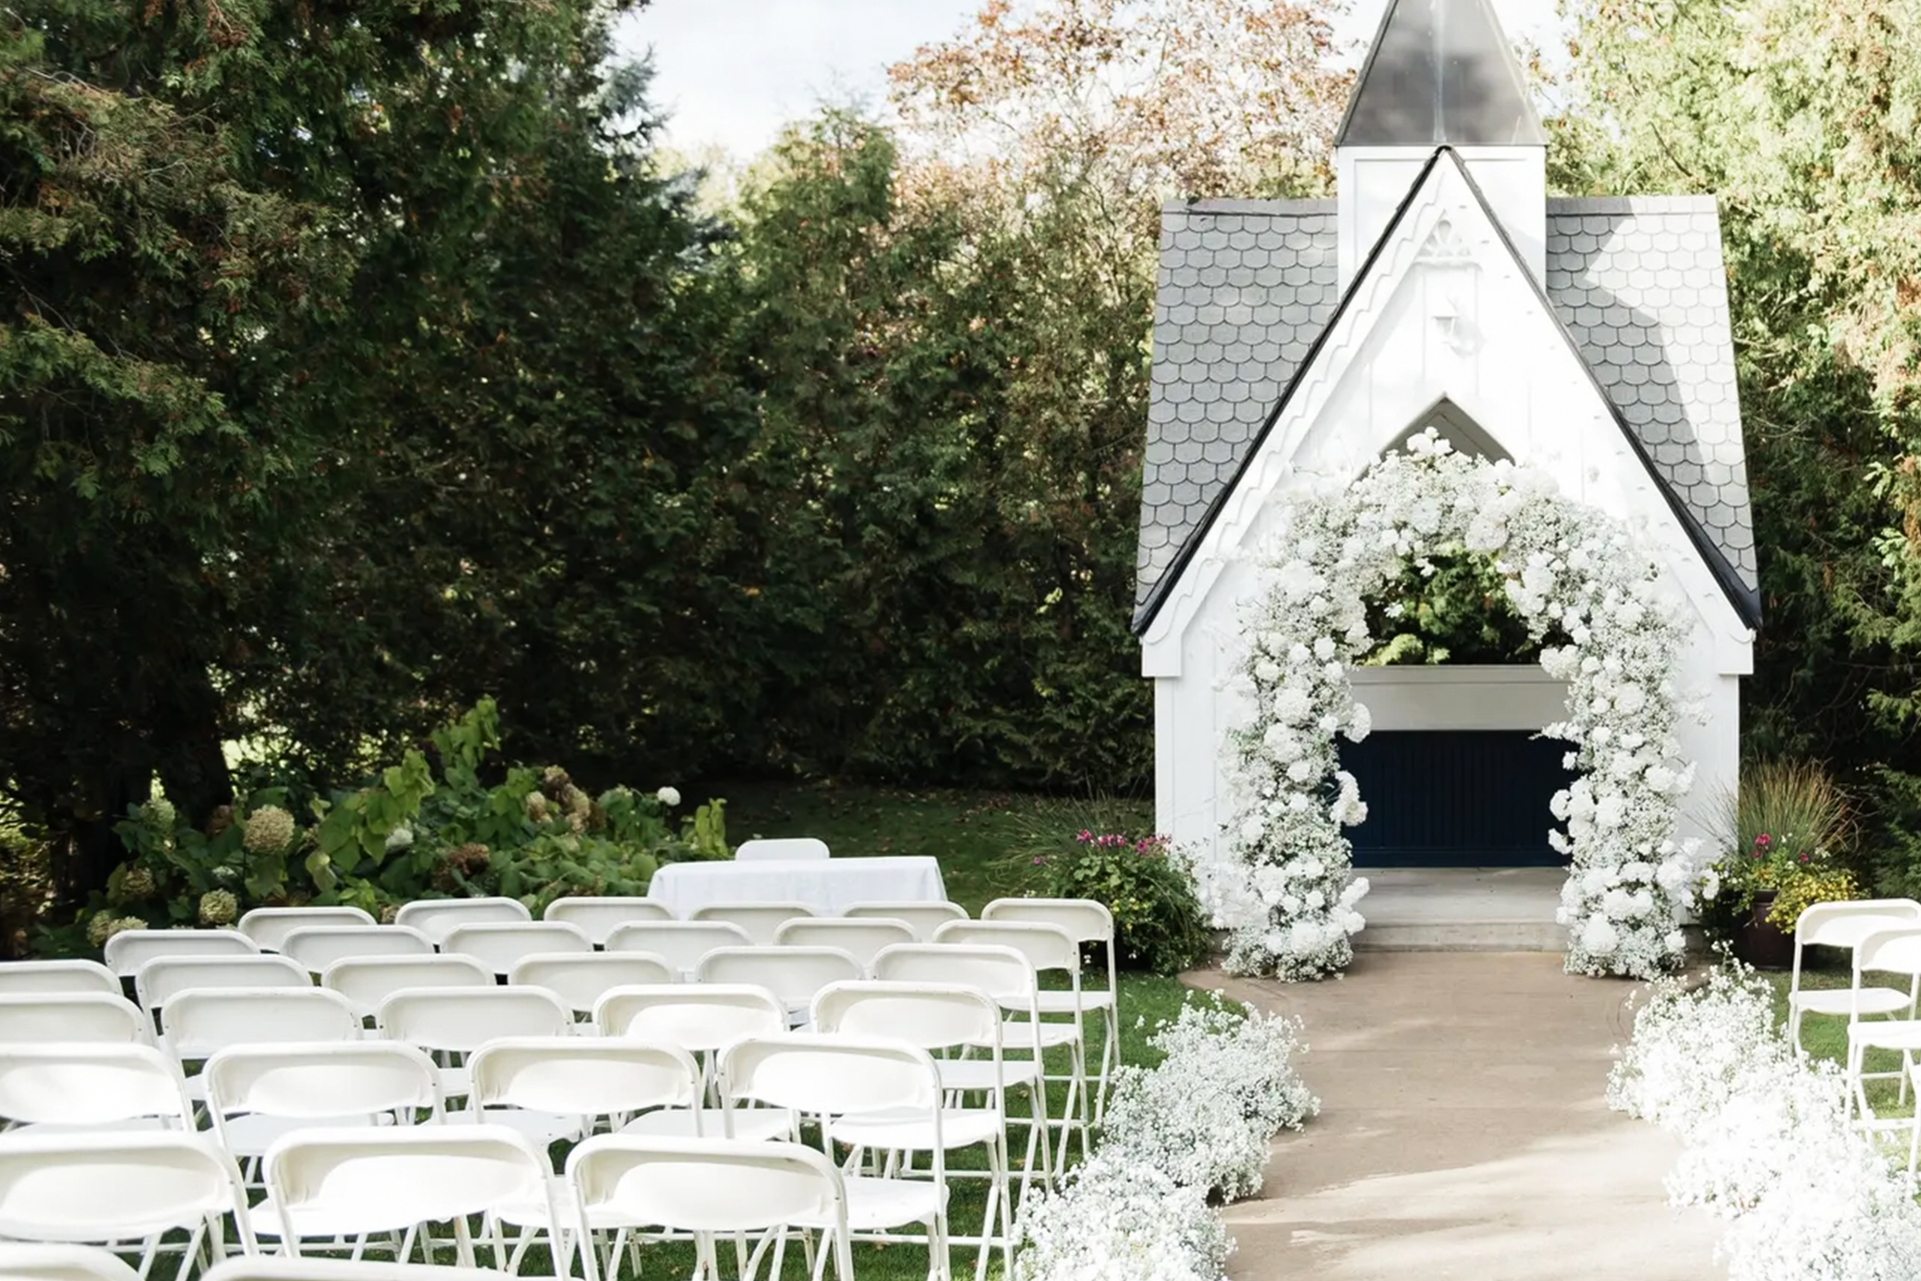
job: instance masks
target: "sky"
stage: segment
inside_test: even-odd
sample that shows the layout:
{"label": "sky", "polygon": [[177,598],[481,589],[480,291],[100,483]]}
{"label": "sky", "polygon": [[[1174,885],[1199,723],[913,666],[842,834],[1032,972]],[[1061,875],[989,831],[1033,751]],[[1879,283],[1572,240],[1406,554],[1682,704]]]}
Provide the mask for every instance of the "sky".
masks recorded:
{"label": "sky", "polygon": [[[655,0],[645,9],[621,20],[621,52],[637,56],[652,47],[656,61],[655,102],[670,112],[666,142],[687,153],[715,144],[743,159],[771,144],[783,123],[811,114],[820,103],[862,100],[877,108],[885,104],[885,67],[910,56],[920,45],[945,39],[961,29],[980,6],[980,0]],[[1547,44],[1554,29],[1552,0],[1492,0],[1509,36]],[[1388,0],[1353,0],[1352,12],[1335,26],[1338,38],[1371,38]]]}

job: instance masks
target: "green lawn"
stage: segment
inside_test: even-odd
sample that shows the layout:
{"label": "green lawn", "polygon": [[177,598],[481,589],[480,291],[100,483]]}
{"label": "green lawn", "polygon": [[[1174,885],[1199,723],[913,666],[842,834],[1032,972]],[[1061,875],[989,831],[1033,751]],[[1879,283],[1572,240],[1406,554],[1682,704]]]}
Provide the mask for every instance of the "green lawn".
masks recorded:
{"label": "green lawn", "polygon": [[1069,841],[1082,827],[1143,835],[1153,832],[1154,815],[1151,800],[1043,798],[1024,794],[931,789],[735,784],[713,790],[727,799],[727,835],[733,845],[754,837],[817,837],[827,842],[835,857],[930,854],[939,860],[949,897],[975,914],[992,898],[1020,892],[1017,860],[1024,852]]}
{"label": "green lawn", "polygon": [[[1847,1043],[1845,1018],[1810,1014],[1802,1022],[1801,1043],[1812,1057],[1845,1064]],[[1845,954],[1816,948],[1813,966],[1803,968],[1801,980],[1803,988],[1821,989],[1848,988],[1851,982],[1851,974]],[[1911,1117],[1915,1111],[1914,1091],[1906,1090],[1904,1099],[1897,1080],[1868,1081],[1868,1098],[1877,1115],[1885,1117]],[[1792,975],[1786,971],[1761,973],[1773,988],[1776,1025],[1785,1028],[1787,1016],[1787,995]],[[1892,1050],[1868,1050],[1864,1060],[1865,1072],[1900,1071],[1902,1057]]]}

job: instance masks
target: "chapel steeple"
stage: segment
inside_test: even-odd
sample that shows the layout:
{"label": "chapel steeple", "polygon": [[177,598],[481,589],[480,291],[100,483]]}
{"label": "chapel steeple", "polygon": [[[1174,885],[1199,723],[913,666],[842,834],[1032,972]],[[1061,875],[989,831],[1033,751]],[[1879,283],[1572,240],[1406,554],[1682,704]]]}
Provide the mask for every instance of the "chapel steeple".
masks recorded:
{"label": "chapel steeple", "polygon": [[1391,0],[1358,76],[1335,140],[1341,235],[1339,266],[1343,288],[1355,274],[1434,149],[1454,147],[1523,260],[1539,281],[1544,276],[1546,207],[1545,166],[1546,136],[1530,96],[1522,68],[1487,0]]}

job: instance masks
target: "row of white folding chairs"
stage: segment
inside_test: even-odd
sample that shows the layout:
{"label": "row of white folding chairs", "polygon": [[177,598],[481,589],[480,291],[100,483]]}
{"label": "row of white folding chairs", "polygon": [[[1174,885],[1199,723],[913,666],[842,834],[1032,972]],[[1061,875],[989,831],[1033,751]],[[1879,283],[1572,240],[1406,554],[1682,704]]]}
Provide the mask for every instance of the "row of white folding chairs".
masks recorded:
{"label": "row of white folding chairs", "polygon": [[[506,1274],[487,1269],[302,1257],[244,1256],[229,1258],[207,1271],[205,1281],[504,1281]],[[0,1276],[9,1281],[139,1281],[139,1274],[110,1249],[85,1245],[0,1242]]]}
{"label": "row of white folding chairs", "polygon": [[[599,1018],[629,1035],[588,1041],[563,1035],[486,1041],[471,1059],[474,1099],[468,1114],[485,1124],[512,1116],[525,1139],[541,1144],[586,1133],[583,1120],[656,1106],[683,1109],[644,1116],[628,1128],[676,1138],[715,1128],[761,1140],[796,1135],[791,1104],[740,1114],[732,1104],[758,1097],[725,1088],[730,1058],[747,1041],[779,1042],[785,1011],[766,991],[666,987],[610,995]],[[981,1269],[992,1240],[1007,1248],[1008,1200],[1004,1090],[1010,1077],[1000,1056],[998,1004],[976,989],[939,983],[840,983],[818,995],[813,1016],[826,1035],[883,1030],[894,1044],[916,1052],[991,1041],[993,1053],[972,1085],[990,1094],[990,1107],[946,1112],[917,1121],[857,1116],[830,1127],[829,1138],[888,1151],[927,1149],[928,1126],[939,1179],[942,1117],[950,1126],[948,1147],[986,1143],[990,1152],[990,1200],[978,1243]],[[441,1114],[441,1075],[417,1048],[399,1042],[229,1047],[209,1059],[207,1094],[216,1130],[234,1155],[258,1156],[287,1122],[383,1112]],[[70,1046],[0,1049],[0,1108],[45,1122],[81,1124],[168,1114],[183,1128],[192,1124],[184,1088],[172,1063],[145,1046]],[[838,1095],[817,1096],[801,1110],[834,1117],[906,1106],[860,1076],[858,1055],[837,1080]],[[703,1106],[690,1046],[721,1053],[724,1113]],[[935,1100],[957,1083],[928,1058]],[[271,1207],[258,1211],[251,1225],[263,1236],[273,1233]],[[655,1044],[629,1038],[649,1031],[668,1034]],[[1029,1126],[1028,1167],[1032,1170],[1035,1128]],[[1001,1211],[1001,1231],[993,1233],[995,1206]],[[1003,967],[1023,964],[1010,953]]]}

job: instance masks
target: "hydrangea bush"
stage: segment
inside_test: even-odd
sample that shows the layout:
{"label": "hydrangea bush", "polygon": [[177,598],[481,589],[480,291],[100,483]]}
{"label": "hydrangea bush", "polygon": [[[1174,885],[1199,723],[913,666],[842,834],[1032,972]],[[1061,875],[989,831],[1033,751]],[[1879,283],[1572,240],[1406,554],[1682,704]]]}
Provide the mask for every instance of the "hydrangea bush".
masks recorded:
{"label": "hydrangea bush", "polygon": [[1542,732],[1573,745],[1565,761],[1582,776],[1553,800],[1550,842],[1573,863],[1558,917],[1570,930],[1569,971],[1649,977],[1675,966],[1685,954],[1678,913],[1703,885],[1696,842],[1672,839],[1678,804],[1694,783],[1674,733],[1682,709],[1670,667],[1686,637],[1679,602],[1662,584],[1658,563],[1614,517],[1560,496],[1550,476],[1531,467],[1458,455],[1430,430],[1347,484],[1314,486],[1287,496],[1277,532],[1261,557],[1268,579],[1245,618],[1246,648],[1236,671],[1256,710],[1253,722],[1234,735],[1238,814],[1216,851],[1189,852],[1200,893],[1217,926],[1231,930],[1229,968],[1291,979],[1321,978],[1348,965],[1367,882],[1351,876],[1351,846],[1341,829],[1366,819],[1354,777],[1337,769],[1336,733],[1361,742],[1371,729],[1368,710],[1354,698],[1347,670],[1371,645],[1366,604],[1412,565],[1431,573],[1432,557],[1469,553],[1490,556],[1511,601],[1538,642],[1557,629],[1569,642],[1542,649],[1543,670],[1569,684],[1567,717]]}
{"label": "hydrangea bush", "polygon": [[1672,1130],[1689,1145],[1666,1182],[1672,1204],[1701,1206],[1733,1221],[1716,1254],[1728,1262],[1730,1281],[1889,1281],[1921,1275],[1921,1218],[1912,1183],[1852,1125],[1846,1085],[1836,1064],[1798,1060],[1774,1024],[1770,987],[1752,971],[1734,964],[1712,973],[1706,986],[1694,991],[1672,978],[1656,982],[1635,1023],[1634,1035],[1609,1076],[1609,1105]]}
{"label": "hydrangea bush", "polygon": [[1259,1189],[1270,1136],[1282,1128],[1299,1128],[1320,1106],[1296,1075],[1291,1059],[1306,1048],[1299,1040],[1300,1021],[1230,1009],[1216,997],[1184,1006],[1175,1023],[1162,1025],[1150,1042],[1166,1056],[1155,1068],[1119,1068],[1099,1145],[1054,1194],[1035,1190],[1021,1204],[1014,1281],[1109,1281],[1110,1277],[1162,1281],[1220,1281],[1232,1241],[1208,1200],[1214,1190],[1231,1199]]}

